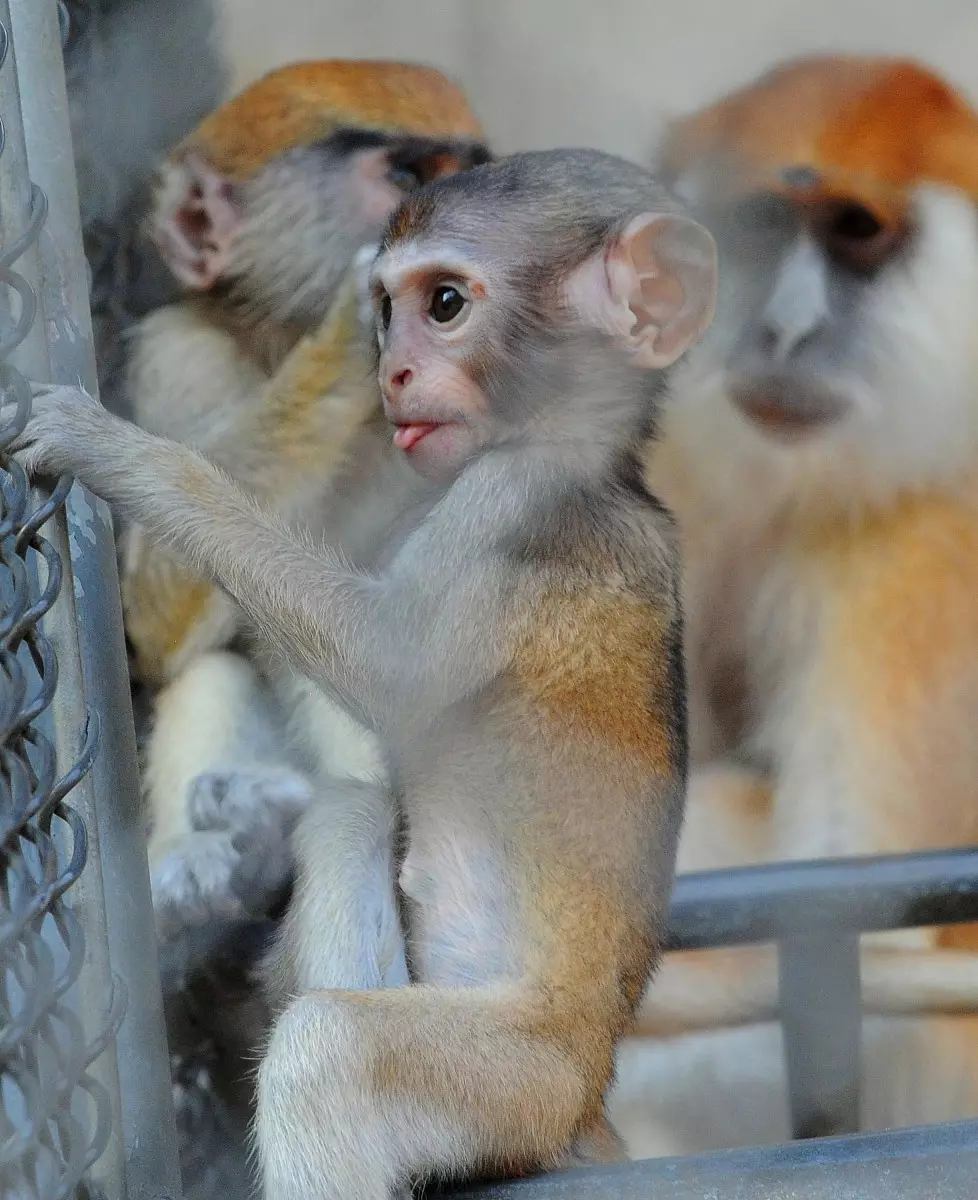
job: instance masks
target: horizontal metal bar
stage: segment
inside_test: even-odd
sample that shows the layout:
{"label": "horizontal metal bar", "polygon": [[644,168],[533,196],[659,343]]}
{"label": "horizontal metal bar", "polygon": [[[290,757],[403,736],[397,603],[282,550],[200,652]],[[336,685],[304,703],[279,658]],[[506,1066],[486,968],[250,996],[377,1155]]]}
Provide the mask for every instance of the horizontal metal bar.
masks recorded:
{"label": "horizontal metal bar", "polygon": [[749,1150],[728,1151],[695,1156],[637,1161],[613,1167],[596,1167],[472,1189],[455,1194],[481,1200],[650,1200],[716,1200],[826,1200],[972,1200],[978,1178],[978,1122],[967,1122],[877,1134],[815,1140]]}
{"label": "horizontal metal bar", "polygon": [[822,933],[828,930],[863,932],[978,921],[978,848],[903,855],[783,863],[681,875],[677,878],[669,920],[669,949],[692,949],[774,941],[787,935]]}

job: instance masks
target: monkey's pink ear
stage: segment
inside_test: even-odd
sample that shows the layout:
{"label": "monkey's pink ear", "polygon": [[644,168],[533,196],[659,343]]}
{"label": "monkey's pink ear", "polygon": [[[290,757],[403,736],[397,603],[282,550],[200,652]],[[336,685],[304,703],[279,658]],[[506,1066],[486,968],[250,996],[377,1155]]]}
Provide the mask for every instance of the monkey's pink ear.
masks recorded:
{"label": "monkey's pink ear", "polygon": [[213,287],[228,267],[232,239],[240,217],[233,203],[231,183],[199,156],[191,155],[177,163],[169,162],[163,170],[151,224],[151,234],[165,261],[177,279],[193,290],[206,291]]}
{"label": "monkey's pink ear", "polygon": [[712,237],[704,227],[689,218],[675,214],[649,213],[634,217],[618,237],[575,272],[570,282],[570,297],[584,318],[619,339],[643,367],[667,368],[703,335],[714,315],[717,284],[717,251]]}

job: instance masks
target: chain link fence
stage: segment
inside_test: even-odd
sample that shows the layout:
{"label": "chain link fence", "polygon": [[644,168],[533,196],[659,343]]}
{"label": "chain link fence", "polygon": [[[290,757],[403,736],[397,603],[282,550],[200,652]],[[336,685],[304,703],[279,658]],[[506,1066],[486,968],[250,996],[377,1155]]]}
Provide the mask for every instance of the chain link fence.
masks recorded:
{"label": "chain link fence", "polygon": [[0,463],[0,1196],[7,1200],[163,1199],[180,1193],[146,862],[138,810],[135,755],[111,525],[104,507],[65,477],[48,493],[34,492],[8,448],[30,415],[30,380],[81,383],[96,390],[85,263],[82,253],[61,51],[66,26],[55,0],[0,0]]}

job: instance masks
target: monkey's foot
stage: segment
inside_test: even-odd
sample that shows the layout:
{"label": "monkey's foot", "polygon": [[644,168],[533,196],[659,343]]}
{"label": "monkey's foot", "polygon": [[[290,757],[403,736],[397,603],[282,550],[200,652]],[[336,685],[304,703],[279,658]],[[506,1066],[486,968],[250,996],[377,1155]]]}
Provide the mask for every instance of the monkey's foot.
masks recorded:
{"label": "monkey's foot", "polygon": [[224,769],[201,773],[191,784],[188,799],[189,817],[195,828],[202,831],[219,831],[231,841],[236,857],[227,885],[249,914],[261,916],[267,903],[290,883],[294,867],[291,836],[298,819],[313,800],[311,785],[301,774],[288,768],[260,766],[248,769]]}
{"label": "monkey's foot", "polygon": [[158,939],[168,940],[180,934],[188,928],[216,920],[226,921],[240,917],[244,910],[243,902],[231,884],[240,856],[230,833],[215,830],[193,832],[175,840],[170,847],[152,866],[151,884]]}
{"label": "monkey's foot", "polygon": [[301,774],[288,768],[260,766],[248,769],[219,769],[201,773],[191,782],[188,798],[189,818],[197,830],[225,830],[238,837],[263,840],[269,837],[289,837],[299,817],[312,801],[312,790],[309,783]]}

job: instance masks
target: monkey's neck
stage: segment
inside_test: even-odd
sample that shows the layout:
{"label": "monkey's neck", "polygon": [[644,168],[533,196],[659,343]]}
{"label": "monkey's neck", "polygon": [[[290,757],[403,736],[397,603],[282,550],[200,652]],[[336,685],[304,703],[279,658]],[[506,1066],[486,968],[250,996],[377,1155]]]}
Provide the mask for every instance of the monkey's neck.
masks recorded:
{"label": "monkey's neck", "polygon": [[242,358],[255,364],[262,372],[270,377],[276,373],[285,359],[310,329],[298,323],[277,323],[248,313],[238,306],[228,303],[222,298],[206,296],[195,301],[195,306],[204,321],[217,327],[233,338]]}
{"label": "monkey's neck", "polygon": [[630,371],[613,371],[606,379],[561,389],[555,403],[545,405],[526,429],[522,441],[532,456],[540,462],[552,458],[563,474],[572,475],[583,483],[595,484],[621,470],[623,462],[637,459],[642,447],[654,433],[662,385],[647,374]]}

